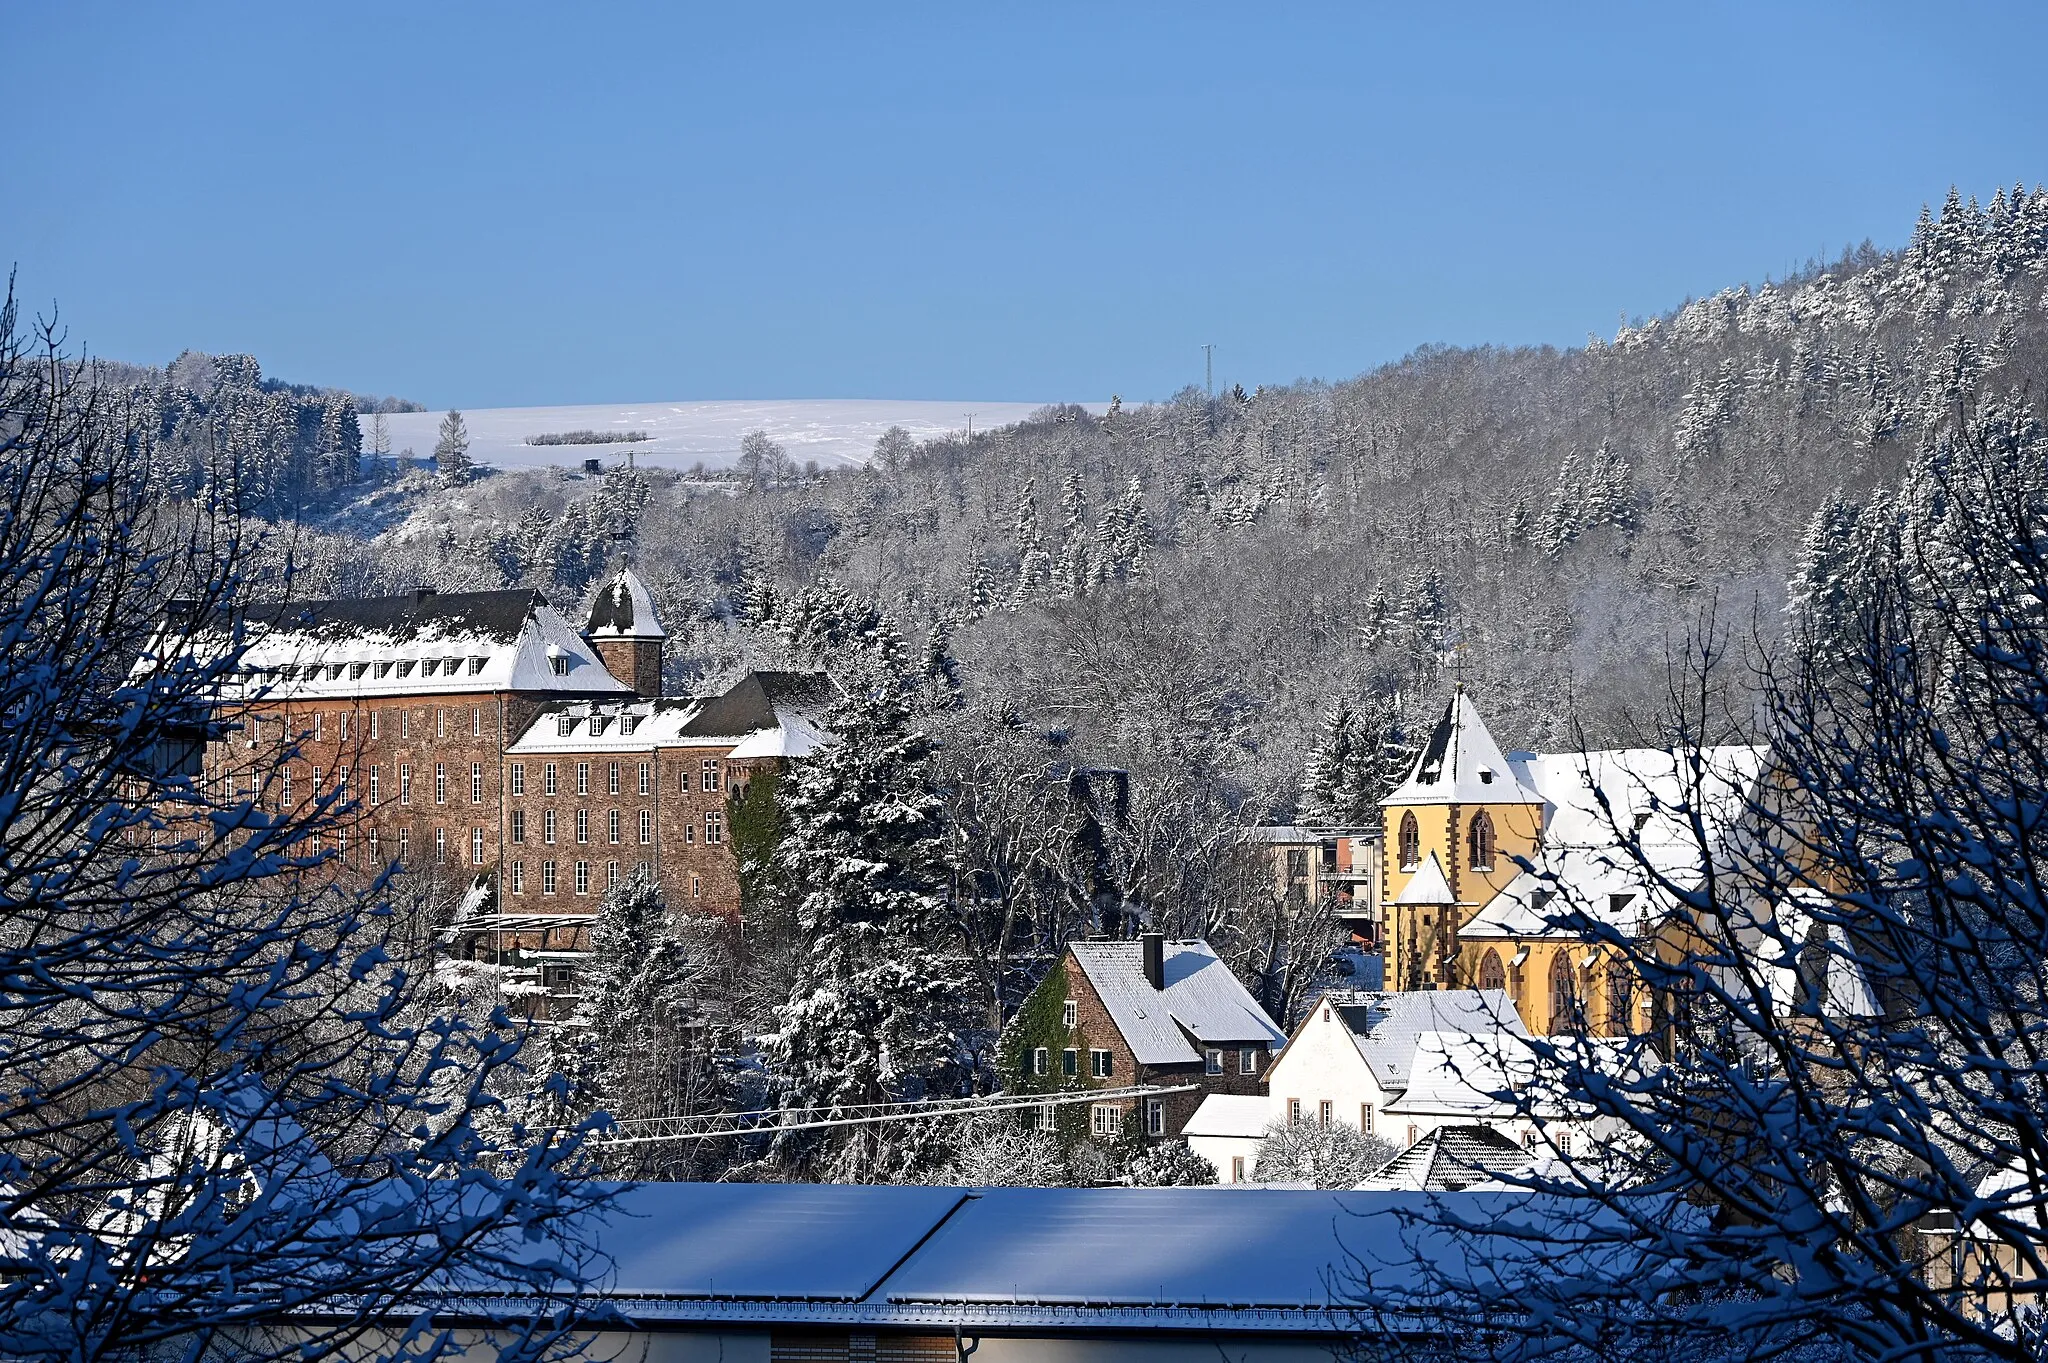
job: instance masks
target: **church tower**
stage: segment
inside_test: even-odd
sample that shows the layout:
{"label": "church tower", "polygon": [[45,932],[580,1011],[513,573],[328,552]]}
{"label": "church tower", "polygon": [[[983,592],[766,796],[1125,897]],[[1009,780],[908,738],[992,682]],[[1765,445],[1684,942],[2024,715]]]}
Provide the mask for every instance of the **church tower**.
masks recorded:
{"label": "church tower", "polygon": [[1381,903],[1386,906],[1387,984],[1397,990],[1466,987],[1470,982],[1457,979],[1458,929],[1519,874],[1514,857],[1534,858],[1542,834],[1543,798],[1523,783],[1495,741],[1460,683],[1406,780],[1382,802],[1386,842],[1381,860]]}
{"label": "church tower", "polygon": [[651,594],[643,580],[625,564],[600,587],[593,602],[584,635],[609,672],[643,698],[657,698],[662,692],[663,653],[666,634],[658,619]]}

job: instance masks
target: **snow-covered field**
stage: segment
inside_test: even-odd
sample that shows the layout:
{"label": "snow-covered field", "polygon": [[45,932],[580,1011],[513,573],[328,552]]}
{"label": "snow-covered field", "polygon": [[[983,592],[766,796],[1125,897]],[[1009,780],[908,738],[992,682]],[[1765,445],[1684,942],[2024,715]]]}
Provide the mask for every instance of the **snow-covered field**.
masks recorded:
{"label": "snow-covered field", "polygon": [[[477,463],[506,468],[580,464],[585,458],[621,459],[629,449],[639,463],[686,469],[699,462],[713,469],[732,465],[745,433],[759,428],[784,447],[798,464],[814,459],[822,466],[864,464],[881,434],[894,424],[921,440],[964,429],[971,411],[976,430],[1018,422],[1042,403],[863,400],[810,400],[670,402],[466,410],[462,414],[470,436],[470,456]],[[388,414],[391,450],[395,456],[410,448],[419,459],[431,455],[443,412]],[[585,430],[646,431],[651,440],[590,445],[528,445],[529,436]],[[367,447],[371,417],[361,418]]]}

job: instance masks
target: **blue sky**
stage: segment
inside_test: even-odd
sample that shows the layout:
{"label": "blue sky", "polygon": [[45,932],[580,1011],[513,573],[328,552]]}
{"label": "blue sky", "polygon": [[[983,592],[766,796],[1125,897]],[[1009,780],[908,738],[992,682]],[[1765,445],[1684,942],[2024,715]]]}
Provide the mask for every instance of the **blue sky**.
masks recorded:
{"label": "blue sky", "polygon": [[2032,73],[2048,31],[2048,5],[1996,5],[727,5],[58,5],[0,0],[15,135],[0,143],[0,255],[17,263],[25,303],[59,303],[76,340],[109,357],[162,363],[185,347],[257,353],[270,374],[461,407],[692,398],[857,397],[1098,401],[1162,396],[1201,376],[1201,343],[1215,343],[1218,383],[1346,377],[1427,342],[1572,344],[1697,293],[1767,277],[1863,238],[1898,244],[1924,200],[2048,177],[2048,85]]}

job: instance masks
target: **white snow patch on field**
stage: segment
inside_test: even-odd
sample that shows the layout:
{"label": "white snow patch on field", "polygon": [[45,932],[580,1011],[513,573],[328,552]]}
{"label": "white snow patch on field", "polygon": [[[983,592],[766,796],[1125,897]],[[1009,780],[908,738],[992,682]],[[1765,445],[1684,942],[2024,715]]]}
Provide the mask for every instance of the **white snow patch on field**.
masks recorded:
{"label": "white snow patch on field", "polygon": [[[667,402],[464,410],[473,462],[505,469],[580,465],[584,459],[622,460],[629,449],[637,462],[686,470],[700,461],[709,469],[728,468],[736,460],[743,435],[762,429],[799,465],[814,458],[822,467],[865,464],[882,432],[896,424],[920,441],[963,430],[972,411],[976,430],[1019,422],[1043,403],[914,401],[844,399],[815,400]],[[431,456],[443,411],[387,414],[391,452],[396,456],[410,448],[418,459]],[[580,430],[645,432],[651,440],[590,445],[528,445],[529,437]],[[372,417],[360,418],[367,447]]]}

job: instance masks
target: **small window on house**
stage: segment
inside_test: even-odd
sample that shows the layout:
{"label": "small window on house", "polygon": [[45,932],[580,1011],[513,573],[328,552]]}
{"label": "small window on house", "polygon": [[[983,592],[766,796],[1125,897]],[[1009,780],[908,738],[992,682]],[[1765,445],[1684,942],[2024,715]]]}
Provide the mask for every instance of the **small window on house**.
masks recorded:
{"label": "small window on house", "polygon": [[577,762],[576,767],[576,792],[579,796],[589,794],[590,763],[586,762]]}
{"label": "small window on house", "polygon": [[589,840],[588,811],[584,809],[577,809],[575,813],[575,823],[576,841],[580,844],[587,844]]}
{"label": "small window on house", "polygon": [[1096,1104],[1091,1106],[1091,1128],[1094,1135],[1100,1138],[1114,1138],[1121,1135],[1123,1112],[1122,1108],[1111,1104]]}
{"label": "small window on house", "polygon": [[701,776],[701,789],[706,792],[719,790],[722,776],[718,760],[706,758],[702,761]]}
{"label": "small window on house", "polygon": [[487,658],[482,656],[473,656],[468,659],[470,675],[478,675],[482,673],[487,663]]}
{"label": "small window on house", "polygon": [[607,794],[614,796],[619,795],[621,791],[621,767],[619,762],[614,761],[608,764],[608,781]]}
{"label": "small window on house", "polygon": [[481,707],[472,707],[472,736],[481,736],[483,731]]}
{"label": "small window on house", "polygon": [[479,827],[472,830],[472,865],[479,866],[484,865],[485,855],[485,837],[483,829]]}
{"label": "small window on house", "polygon": [[393,666],[390,661],[380,661],[374,664],[374,676],[379,679],[387,678]]}
{"label": "small window on house", "polygon": [[1420,847],[1419,826],[1412,811],[1403,814],[1399,828],[1399,865],[1404,872],[1418,869],[1420,862]]}
{"label": "small window on house", "polygon": [[619,844],[621,840],[621,813],[618,809],[608,810],[607,821],[607,841],[612,844]]}
{"label": "small window on house", "polygon": [[1068,1077],[1074,1077],[1078,1075],[1078,1048],[1065,1048],[1062,1052],[1062,1075]]}
{"label": "small window on house", "polygon": [[421,673],[423,677],[435,676],[440,668],[438,660],[430,658],[421,661]]}
{"label": "small window on house", "polygon": [[557,894],[557,863],[554,859],[543,860],[542,867],[542,891],[543,895],[551,896]]}
{"label": "small window on house", "polygon": [[1287,1105],[1288,1121],[1289,1125],[1300,1126],[1302,1118],[1302,1103],[1298,1098],[1290,1098]]}
{"label": "small window on house", "polygon": [[1164,1100],[1155,1098],[1146,1100],[1146,1131],[1148,1135],[1157,1137],[1165,1134]]}
{"label": "small window on house", "polygon": [[575,727],[575,717],[568,715],[560,715],[557,720],[558,732],[558,737],[567,737],[572,735]]}
{"label": "small window on house", "polygon": [[652,792],[652,763],[643,762],[639,764],[638,783],[638,793],[642,796],[649,796]]}
{"label": "small window on house", "polygon": [[718,844],[723,842],[723,815],[720,810],[707,811],[705,818],[705,841],[709,844]]}
{"label": "small window on house", "polygon": [[1112,1063],[1111,1052],[1105,1049],[1091,1049],[1091,1077],[1100,1078],[1110,1077]]}
{"label": "small window on house", "polygon": [[1062,1023],[1065,1028],[1072,1029],[1077,1026],[1077,1006],[1076,1001],[1069,999],[1063,1003]]}
{"label": "small window on house", "polygon": [[447,864],[447,840],[445,827],[436,827],[435,832],[435,859],[437,864]]}
{"label": "small window on house", "polygon": [[399,660],[396,665],[398,675],[402,678],[410,677],[415,665],[414,660]]}
{"label": "small window on house", "polygon": [[544,764],[543,772],[543,793],[548,796],[555,796],[558,792],[558,774],[556,764],[551,762]]}
{"label": "small window on house", "polygon": [[1031,1073],[1035,1076],[1046,1076],[1049,1072],[1049,1049],[1045,1047],[1033,1048],[1031,1060]]}
{"label": "small window on house", "polygon": [[1418,1129],[1415,1123],[1410,1123],[1406,1129],[1406,1145],[1412,1147],[1418,1139]]}
{"label": "small window on house", "polygon": [[410,828],[400,828],[398,839],[398,861],[400,865],[408,865],[410,858]]}
{"label": "small window on house", "polygon": [[1231,1162],[1231,1176],[1230,1181],[1234,1184],[1240,1184],[1245,1181],[1246,1169],[1246,1161],[1244,1156],[1233,1156]]}
{"label": "small window on house", "polygon": [[569,671],[569,657],[563,653],[552,653],[548,658],[552,674],[565,677]]}
{"label": "small window on house", "polygon": [[515,845],[525,843],[525,810],[516,808],[510,812],[509,827],[510,841]]}
{"label": "small window on house", "polygon": [[1369,1134],[1374,1131],[1374,1112],[1372,1104],[1361,1104],[1360,1111],[1360,1131]]}
{"label": "small window on house", "polygon": [[510,793],[514,796],[524,796],[526,792],[525,767],[523,763],[513,763],[510,770]]}
{"label": "small window on house", "polygon": [[1220,1075],[1224,1073],[1223,1058],[1223,1052],[1219,1049],[1210,1049],[1205,1051],[1205,1073],[1209,1075]]}
{"label": "small window on house", "polygon": [[552,809],[544,809],[542,819],[543,842],[549,844],[556,843],[557,829],[556,811]]}
{"label": "small window on house", "polygon": [[1255,1075],[1257,1071],[1257,1061],[1258,1051],[1254,1048],[1242,1048],[1239,1054],[1239,1074],[1244,1075]]}
{"label": "small window on house", "polygon": [[1056,1104],[1040,1104],[1035,1110],[1035,1126],[1038,1131],[1048,1133],[1057,1132],[1057,1113]]}
{"label": "small window on house", "polygon": [[1318,1120],[1318,1126],[1327,1129],[1334,1125],[1334,1103],[1330,1100],[1323,1100],[1319,1103]]}
{"label": "small window on house", "polygon": [[590,890],[590,865],[588,861],[580,860],[574,863],[574,878],[575,894],[580,895],[587,895]]}
{"label": "small window on house", "polygon": [[641,845],[651,845],[653,838],[653,818],[651,810],[643,809],[638,813],[638,840]]}
{"label": "small window on house", "polygon": [[484,798],[484,780],[483,767],[481,763],[472,763],[471,778],[471,799],[473,803],[481,803]]}

